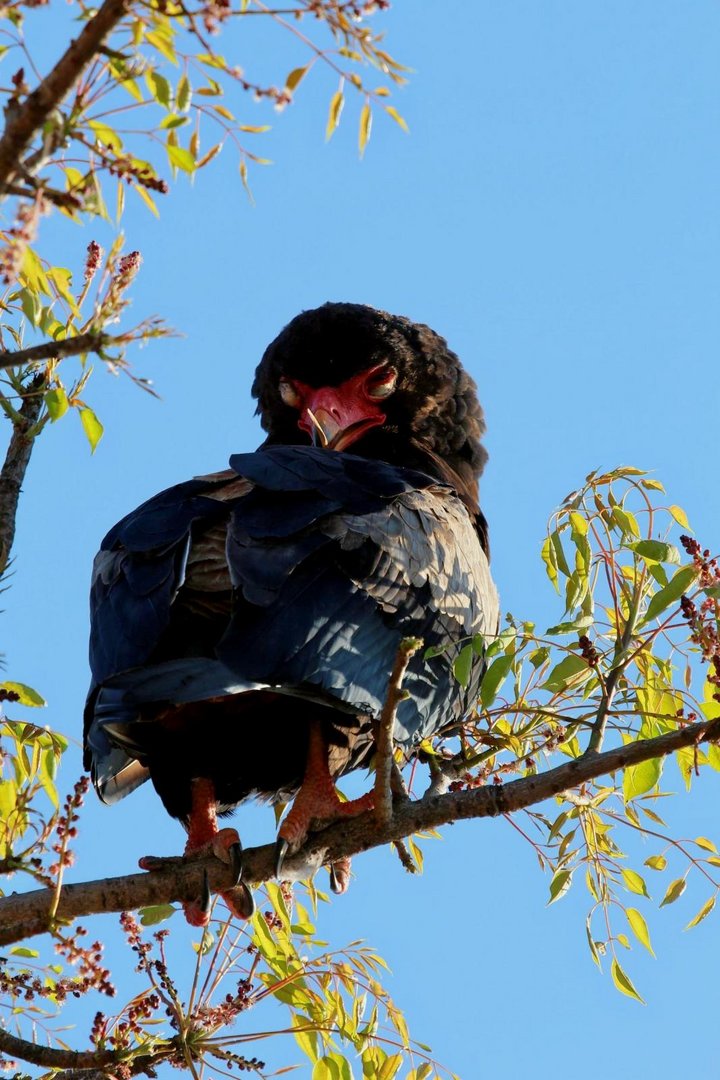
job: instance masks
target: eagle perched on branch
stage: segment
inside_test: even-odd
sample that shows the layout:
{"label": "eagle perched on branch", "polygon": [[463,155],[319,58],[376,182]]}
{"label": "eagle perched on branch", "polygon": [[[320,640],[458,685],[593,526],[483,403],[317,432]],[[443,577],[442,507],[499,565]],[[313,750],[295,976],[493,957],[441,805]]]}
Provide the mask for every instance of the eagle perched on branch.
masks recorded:
{"label": "eagle perched on branch", "polygon": [[[180,484],[153,497],[110,529],[95,560],[91,599],[90,658],[93,678],[85,714],[85,760],[101,800],[112,804],[150,778],[169,815],[179,819],[188,831],[186,853],[210,850],[234,865],[239,884],[224,895],[233,912],[248,916],[252,898],[241,880],[241,848],[235,829],[218,829],[217,818],[252,796],[276,802],[296,798],[278,833],[277,871],[288,848],[300,846],[313,822],[359,812],[372,806],[372,796],[340,803],[333,781],[372,761],[375,727],[399,644],[410,635],[444,650],[427,661],[421,649],[410,660],[394,727],[395,744],[408,758],[424,739],[460,720],[475,700],[485,661],[477,655],[465,688],[452,677],[453,661],[469,638],[496,632],[499,600],[489,572],[487,526],[478,504],[478,480],[487,456],[480,442],[485,427],[474,384],[444,340],[428,327],[360,304],[330,303],[295,317],[265,351],[252,388],[267,439],[256,452],[231,456],[229,469]],[[207,923],[209,896],[185,906],[187,918],[196,925]],[[341,892],[347,877],[331,871],[331,883]]]}

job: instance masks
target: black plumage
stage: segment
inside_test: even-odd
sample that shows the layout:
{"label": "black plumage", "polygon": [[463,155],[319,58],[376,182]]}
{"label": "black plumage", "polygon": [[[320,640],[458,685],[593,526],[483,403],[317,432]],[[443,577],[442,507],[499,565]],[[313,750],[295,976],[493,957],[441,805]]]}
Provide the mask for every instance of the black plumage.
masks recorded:
{"label": "black plumage", "polygon": [[[477,504],[477,479],[484,465],[483,418],[472,381],[442,339],[427,327],[359,305],[329,304],[296,317],[268,347],[252,387],[268,439],[256,453],[234,455],[227,471],[180,484],[144,503],[109,532],[96,559],[91,602],[91,684],[85,722],[86,762],[102,799],[112,803],[150,776],[168,812],[190,826],[193,809],[192,783],[199,777],[209,781],[221,812],[254,795],[275,800],[294,794],[303,780],[312,725],[322,734],[333,778],[371,761],[374,718],[379,713],[398,643],[408,635],[447,649],[429,661],[414,655],[404,684],[412,695],[398,710],[396,740],[409,757],[421,741],[462,716],[472,704],[484,667],[478,655],[466,690],[452,676],[452,662],[469,635],[495,633],[498,614],[497,595],[489,574],[486,524]],[[345,417],[342,394],[352,402]]]}

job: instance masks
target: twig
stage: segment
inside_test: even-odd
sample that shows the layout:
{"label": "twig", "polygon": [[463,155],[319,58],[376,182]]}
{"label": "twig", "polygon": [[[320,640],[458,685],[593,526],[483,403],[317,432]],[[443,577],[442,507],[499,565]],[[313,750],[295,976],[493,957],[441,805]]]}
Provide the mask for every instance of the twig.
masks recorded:
{"label": "twig", "polygon": [[385,701],[380,715],[376,737],[376,749],[374,797],[374,814],[379,827],[385,826],[391,821],[393,811],[391,781],[394,746],[394,724],[398,706],[408,695],[407,691],[402,690],[402,682],[410,660],[422,645],[422,641],[417,638],[405,638],[400,642],[389,681]]}
{"label": "twig", "polygon": [[[372,812],[344,819],[309,837],[303,847],[283,863],[283,878],[300,880],[327,863],[454,821],[498,816],[527,808],[606,774],[704,742],[720,741],[720,718],[685,726],[656,738],[640,740],[599,753],[574,759],[546,772],[520,778],[503,785],[494,784],[395,805],[391,821],[380,828]],[[190,861],[184,859],[164,870],[64,886],[57,914],[58,920],[69,920],[93,914],[131,910],[139,907],[198,898],[205,871],[213,892],[232,887],[232,870],[212,855]],[[0,898],[0,945],[10,944],[47,930],[53,894],[52,888]],[[248,885],[257,885],[274,877],[275,848],[274,844],[245,850],[243,878]]]}
{"label": "twig", "polygon": [[128,0],[105,0],[94,16],[87,22],[78,36],[70,45],[52,70],[38,86],[8,118],[7,126],[0,140],[0,190],[21,168],[21,157],[37,132],[76,82],[82,72],[94,58],[105,39],[115,28],[126,13]]}
{"label": "twig", "polygon": [[89,352],[94,352],[98,353],[110,346],[116,341],[126,341],[124,337],[115,338],[100,331],[92,330],[58,341],[49,341],[17,351],[0,353],[0,369],[7,369],[23,365],[32,362],[53,359],[57,359]]}

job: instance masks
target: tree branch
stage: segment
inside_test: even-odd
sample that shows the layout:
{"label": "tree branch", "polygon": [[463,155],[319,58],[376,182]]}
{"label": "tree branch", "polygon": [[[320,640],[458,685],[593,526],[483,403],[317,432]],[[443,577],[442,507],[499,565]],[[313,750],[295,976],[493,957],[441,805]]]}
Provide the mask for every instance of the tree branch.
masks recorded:
{"label": "tree branch", "polygon": [[28,387],[26,396],[19,411],[19,420],[13,420],[13,430],[0,477],[0,577],[6,571],[15,537],[17,509],[20,493],[34,444],[34,436],[29,433],[37,421],[43,404],[43,396],[41,392],[45,384],[45,374],[39,374]]}
{"label": "tree branch", "polygon": [[385,701],[380,715],[376,737],[376,751],[374,796],[374,812],[379,828],[387,825],[392,817],[392,776],[394,741],[393,737],[395,720],[398,706],[408,695],[402,688],[402,682],[410,660],[422,645],[421,639],[407,638],[400,642],[389,681]]}
{"label": "tree branch", "polygon": [[[656,738],[629,743],[598,754],[586,754],[540,774],[532,775],[501,785],[493,785],[437,796],[428,793],[422,800],[396,804],[391,821],[379,827],[372,811],[334,824],[319,833],[312,834],[301,849],[285,861],[282,874],[289,880],[307,876],[323,865],[405,837],[414,833],[464,819],[494,817],[527,808],[603,775],[703,742],[720,740],[720,719],[695,723]],[[205,871],[212,891],[231,888],[231,869],[212,856],[190,861],[184,858],[157,860],[158,870],[63,887],[57,914],[59,920],[70,920],[92,914],[118,912],[156,904],[195,899],[200,895]],[[54,890],[45,889],[0,899],[0,945],[10,944],[47,931]],[[274,877],[274,844],[245,850],[243,880],[249,885],[259,884]]]}
{"label": "tree branch", "polygon": [[112,335],[108,335],[96,330],[92,330],[58,341],[50,341],[12,352],[0,352],[0,369],[12,368],[32,362],[50,359],[57,359],[89,352],[98,352],[113,344],[115,340],[126,340],[122,338],[115,339]]}
{"label": "tree branch", "polygon": [[34,136],[77,81],[80,75],[96,55],[103,42],[121,20],[127,9],[128,0],[105,0],[92,19],[87,22],[77,39],[73,41],[53,69],[21,105],[15,107],[7,117],[7,124],[0,141],[0,189],[21,170],[21,158]]}
{"label": "tree branch", "polygon": [[119,1055],[113,1051],[91,1051],[83,1052],[54,1048],[26,1040],[13,1035],[5,1029],[0,1028],[0,1052],[14,1058],[19,1058],[31,1064],[54,1069],[99,1069],[108,1064],[118,1063]]}

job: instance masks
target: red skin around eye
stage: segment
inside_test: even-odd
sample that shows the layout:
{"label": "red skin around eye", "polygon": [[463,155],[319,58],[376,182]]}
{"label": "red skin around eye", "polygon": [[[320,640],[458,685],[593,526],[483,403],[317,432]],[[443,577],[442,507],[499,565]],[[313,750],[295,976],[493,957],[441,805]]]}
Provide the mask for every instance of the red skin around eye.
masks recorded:
{"label": "red skin around eye", "polygon": [[378,402],[369,397],[366,388],[368,376],[375,369],[369,369],[352,377],[336,387],[313,387],[298,380],[289,380],[300,399],[298,427],[312,438],[317,434],[317,428],[308,415],[308,409],[312,412],[323,433],[328,449],[343,450],[356,441],[371,428],[384,424],[387,415],[380,409]]}

